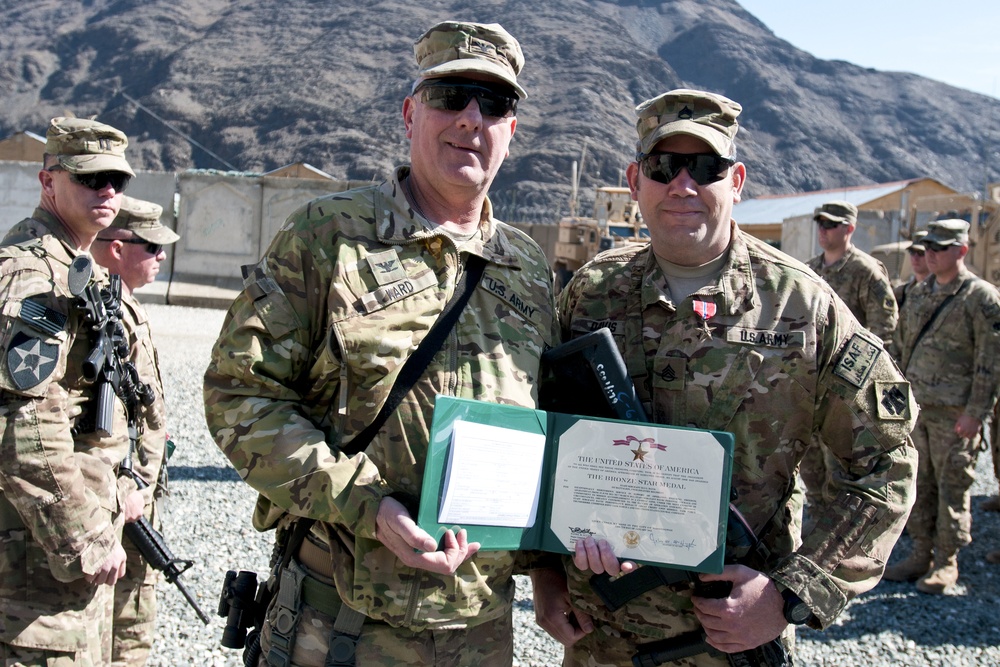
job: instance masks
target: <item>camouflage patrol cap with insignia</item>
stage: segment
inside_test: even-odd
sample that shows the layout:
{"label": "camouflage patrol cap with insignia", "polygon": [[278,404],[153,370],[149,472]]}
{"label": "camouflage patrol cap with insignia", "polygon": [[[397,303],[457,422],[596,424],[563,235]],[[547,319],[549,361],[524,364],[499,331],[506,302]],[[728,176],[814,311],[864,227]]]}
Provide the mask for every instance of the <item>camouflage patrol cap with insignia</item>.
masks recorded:
{"label": "camouflage patrol cap with insignia", "polygon": [[155,203],[123,195],[120,211],[110,227],[130,231],[138,237],[149,242],[164,245],[175,243],[180,237],[171,229],[161,224],[160,220],[163,210],[161,206]]}
{"label": "camouflage patrol cap with insignia", "polygon": [[947,219],[934,221],[928,224],[928,232],[923,241],[925,244],[934,243],[940,245],[968,245],[970,224],[966,221],[961,219]]}
{"label": "camouflage patrol cap with insignia", "polygon": [[58,157],[59,166],[71,173],[84,174],[111,171],[123,172],[134,178],[135,174],[125,158],[125,150],[128,145],[128,139],[122,132],[108,125],[87,119],[59,117],[51,119],[46,135],[45,153]]}
{"label": "camouflage patrol cap with insignia", "polygon": [[825,203],[818,209],[814,215],[814,220],[825,219],[833,221],[845,225],[856,225],[858,210],[856,206],[850,202],[837,200]]}
{"label": "camouflage patrol cap with insignia", "polygon": [[485,74],[512,86],[521,100],[528,96],[516,80],[524,64],[524,58],[518,41],[499,24],[485,24],[451,21],[435,24],[414,43],[414,53],[419,69],[417,80],[414,84],[414,91],[419,83],[426,79],[454,76],[466,73]]}
{"label": "camouflage patrol cap with insignia", "polygon": [[668,137],[679,134],[689,135],[705,141],[718,156],[728,157],[732,155],[734,140],[738,130],[737,118],[742,110],[741,105],[723,96],[708,92],[686,89],[676,89],[646,101],[636,107],[637,121],[636,126],[638,134],[637,153],[649,154],[658,142]]}
{"label": "camouflage patrol cap with insignia", "polygon": [[924,252],[926,249],[923,243],[923,239],[927,236],[928,232],[925,230],[921,230],[914,233],[912,242],[910,244],[907,249],[915,251]]}

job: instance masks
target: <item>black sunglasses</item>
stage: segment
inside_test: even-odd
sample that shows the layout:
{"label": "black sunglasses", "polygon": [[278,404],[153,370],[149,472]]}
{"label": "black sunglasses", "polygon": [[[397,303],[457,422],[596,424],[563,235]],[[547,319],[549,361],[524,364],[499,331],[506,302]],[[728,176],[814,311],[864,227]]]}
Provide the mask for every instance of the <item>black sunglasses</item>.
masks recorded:
{"label": "black sunglasses", "polygon": [[119,239],[99,238],[95,240],[106,242],[119,241],[125,244],[146,244],[146,252],[155,256],[163,250],[163,244],[160,244],[146,241],[143,239],[135,237],[137,238],[123,239]]}
{"label": "black sunglasses", "polygon": [[943,252],[951,248],[951,245],[944,245],[933,242],[929,242],[925,240],[922,243],[926,250],[937,253]]}
{"label": "black sunglasses", "polygon": [[463,111],[474,97],[477,101],[482,115],[497,118],[502,118],[515,115],[518,100],[517,96],[498,90],[487,85],[462,82],[451,82],[433,81],[419,85],[415,92],[423,103],[434,109],[452,111]]}
{"label": "black sunglasses", "polygon": [[[67,172],[71,180],[76,183],[94,191],[99,191],[110,185],[118,193],[124,192],[130,181],[131,177],[127,173],[116,171],[103,171],[94,173],[78,174],[71,172]],[[67,171],[61,167],[57,166],[48,169],[48,171]]]}
{"label": "black sunglasses", "polygon": [[922,256],[925,254],[925,251],[921,249],[910,248],[907,252],[911,255]]}
{"label": "black sunglasses", "polygon": [[821,217],[817,217],[815,220],[818,225],[824,229],[828,230],[832,230],[842,226],[843,223],[825,218]]}
{"label": "black sunglasses", "polygon": [[682,169],[686,169],[694,181],[699,185],[705,185],[722,180],[724,173],[737,162],[734,159],[713,154],[687,154],[663,152],[665,153],[640,154],[637,159],[645,176],[657,182],[667,184],[676,178]]}

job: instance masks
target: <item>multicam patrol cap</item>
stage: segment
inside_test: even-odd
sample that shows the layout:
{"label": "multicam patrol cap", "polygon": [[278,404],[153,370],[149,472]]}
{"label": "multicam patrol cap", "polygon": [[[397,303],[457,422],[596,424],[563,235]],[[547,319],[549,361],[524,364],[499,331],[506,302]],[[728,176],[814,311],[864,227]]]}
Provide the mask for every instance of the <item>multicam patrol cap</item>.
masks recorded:
{"label": "multicam patrol cap", "polygon": [[820,207],[814,215],[814,221],[822,218],[846,225],[856,225],[858,210],[856,206],[849,202],[845,201],[832,201],[824,204]]}
{"label": "multicam patrol cap", "polygon": [[928,226],[928,233],[923,240],[924,244],[933,243],[941,245],[968,245],[969,241],[969,233],[970,225],[967,221],[959,219],[947,219],[930,222]]}
{"label": "multicam patrol cap", "polygon": [[82,174],[109,171],[123,172],[134,178],[135,174],[125,158],[125,150],[128,145],[128,140],[125,134],[110,126],[90,119],[58,117],[51,119],[46,136],[45,153],[57,157],[62,168],[72,173]]}
{"label": "multicam patrol cap", "polygon": [[174,231],[164,226],[160,222],[163,210],[161,206],[152,202],[138,199],[123,195],[120,210],[110,227],[130,231],[143,240],[158,244],[166,245],[174,243],[180,238]]}
{"label": "multicam patrol cap", "polygon": [[491,76],[512,86],[521,100],[528,96],[516,79],[524,64],[524,58],[518,41],[499,24],[487,24],[447,21],[434,25],[414,43],[414,53],[419,69],[417,83],[430,78],[438,78],[472,72]]}
{"label": "multicam patrol cap", "polygon": [[921,230],[914,233],[913,238],[910,244],[906,249],[924,252],[926,249],[923,243],[924,238],[928,235],[928,231],[924,230]]}
{"label": "multicam patrol cap", "polygon": [[708,92],[686,89],[675,89],[642,103],[634,109],[638,117],[636,125],[638,134],[637,153],[649,154],[658,142],[670,136],[681,134],[689,135],[705,141],[719,156],[732,156],[734,140],[739,127],[736,119],[742,111],[741,105],[723,96]]}

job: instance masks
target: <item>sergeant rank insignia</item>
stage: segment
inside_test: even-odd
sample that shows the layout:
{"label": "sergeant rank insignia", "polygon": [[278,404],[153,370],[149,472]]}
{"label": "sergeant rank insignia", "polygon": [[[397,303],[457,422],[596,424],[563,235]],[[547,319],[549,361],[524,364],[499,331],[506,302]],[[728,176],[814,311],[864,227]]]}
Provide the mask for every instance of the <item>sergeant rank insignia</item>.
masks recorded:
{"label": "sergeant rank insignia", "polygon": [[17,332],[12,339],[7,351],[7,362],[10,375],[15,387],[21,390],[27,390],[39,384],[44,380],[48,378],[55,369],[58,357],[58,346],[44,342],[39,338],[31,337],[21,332]]}

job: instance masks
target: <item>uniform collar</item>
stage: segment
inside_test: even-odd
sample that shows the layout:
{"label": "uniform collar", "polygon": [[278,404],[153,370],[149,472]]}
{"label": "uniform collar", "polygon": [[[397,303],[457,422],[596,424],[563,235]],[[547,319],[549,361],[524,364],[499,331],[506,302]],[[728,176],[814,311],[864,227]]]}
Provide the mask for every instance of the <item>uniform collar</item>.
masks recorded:
{"label": "uniform collar", "polygon": [[[719,281],[716,286],[701,290],[696,296],[713,299],[720,313],[735,315],[751,310],[758,305],[753,271],[750,259],[750,253],[744,235],[733,220],[732,224],[732,239]],[[658,302],[672,309],[677,308],[671,298],[666,279],[655,258],[650,245],[644,250],[645,265],[642,286],[642,308]]]}
{"label": "uniform collar", "polygon": [[[382,206],[376,205],[378,239],[389,245],[406,244],[421,240],[439,239],[449,236],[436,228],[434,224],[412,209],[405,196],[402,182],[408,175],[411,169],[407,166],[396,167],[392,178],[381,185]],[[520,268],[520,260],[507,236],[507,232],[493,216],[492,205],[487,196],[482,207],[479,231],[476,236],[462,246],[462,251],[480,255],[492,263],[515,268]]]}

